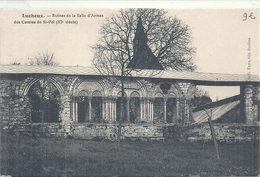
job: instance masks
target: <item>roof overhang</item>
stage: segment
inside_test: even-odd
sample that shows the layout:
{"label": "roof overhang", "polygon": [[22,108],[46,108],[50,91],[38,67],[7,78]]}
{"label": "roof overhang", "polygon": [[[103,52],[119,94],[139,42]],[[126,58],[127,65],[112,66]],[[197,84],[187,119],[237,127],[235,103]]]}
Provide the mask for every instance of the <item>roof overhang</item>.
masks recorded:
{"label": "roof overhang", "polygon": [[[144,70],[138,71],[131,71],[131,75],[136,78],[144,78],[159,79],[174,80],[195,82],[198,85],[240,85],[243,83],[249,83],[258,84],[260,83],[259,76],[255,75],[239,74],[234,74],[212,73],[195,72],[185,71],[163,70],[164,71]],[[71,75],[94,76],[110,76],[108,75],[101,75],[95,67],[71,66],[38,66],[16,65],[0,65],[0,74],[44,74],[67,75]],[[120,76],[119,74],[115,76]]]}

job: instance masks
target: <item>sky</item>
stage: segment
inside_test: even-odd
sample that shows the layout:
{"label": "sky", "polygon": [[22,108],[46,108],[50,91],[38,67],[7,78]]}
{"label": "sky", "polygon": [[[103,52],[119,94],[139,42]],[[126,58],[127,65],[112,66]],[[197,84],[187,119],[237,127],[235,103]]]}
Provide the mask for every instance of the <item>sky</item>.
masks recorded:
{"label": "sky", "polygon": [[[13,9],[9,8],[0,9],[0,64],[9,64],[12,62],[19,62],[23,63],[27,62],[27,58],[32,58],[39,53],[46,52],[54,52],[55,58],[61,65],[68,66],[77,66],[75,65],[87,66],[91,65],[93,54],[90,47],[96,43],[99,36],[98,32],[102,23],[114,13],[118,13],[118,6],[105,8],[103,3],[102,9],[98,7],[70,8],[54,8],[50,9],[36,8],[17,8]],[[178,8],[167,6],[168,15],[179,18],[186,24],[190,26],[192,37],[192,46],[196,48],[196,53],[194,61],[198,67],[197,72],[244,74],[249,72],[256,75],[259,74],[259,19],[260,10],[255,8],[216,8],[212,7],[208,8],[202,7],[191,8],[178,7]],[[210,95],[214,98],[224,98],[231,94],[232,95],[239,94],[239,88],[217,88],[210,87]],[[22,17],[31,14],[36,14],[46,16],[43,18],[28,18]],[[41,21],[41,24],[23,24],[27,21],[36,21]],[[77,21],[77,24],[64,24],[68,20],[73,21]],[[54,21],[54,24],[45,23],[42,21]],[[77,17],[67,17],[67,15],[74,15]],[[56,24],[60,20],[64,22],[61,24]],[[53,14],[60,17],[52,17]],[[250,68],[248,63],[250,61]]]}

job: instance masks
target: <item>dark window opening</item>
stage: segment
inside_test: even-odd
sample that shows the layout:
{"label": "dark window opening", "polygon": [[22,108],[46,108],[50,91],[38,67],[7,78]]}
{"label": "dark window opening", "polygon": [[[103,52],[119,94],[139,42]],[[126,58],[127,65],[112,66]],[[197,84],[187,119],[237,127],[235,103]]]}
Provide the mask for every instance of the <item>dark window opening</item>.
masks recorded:
{"label": "dark window opening", "polygon": [[[120,112],[121,114],[121,99],[122,101],[121,97],[118,97],[116,101],[116,121],[119,122],[119,119],[121,115]],[[126,120],[126,98],[124,98],[123,101],[123,115],[122,113],[123,117],[121,119],[122,121],[120,122],[124,123]]]}
{"label": "dark window opening", "polygon": [[94,122],[100,122],[102,118],[102,98],[100,97],[93,97],[91,101],[92,110],[91,115],[92,118],[90,119]]}
{"label": "dark window opening", "polygon": [[176,121],[176,99],[174,98],[168,98],[167,102],[166,103],[166,122],[168,123],[172,123]]}
{"label": "dark window opening", "polygon": [[59,114],[60,96],[59,92],[55,86],[51,83],[45,80],[40,80],[33,84],[31,88],[30,88],[28,92],[28,96],[30,99],[31,107],[32,105],[31,118],[32,122],[59,122]]}
{"label": "dark window opening", "polygon": [[164,99],[162,98],[155,98],[154,103],[154,121],[156,122],[160,122],[164,121]]}
{"label": "dark window opening", "polygon": [[88,114],[89,110],[88,112],[89,108],[88,97],[83,96],[79,96],[81,97],[78,97],[78,122],[85,122],[89,121],[89,116]]}
{"label": "dark window opening", "polygon": [[130,110],[129,115],[130,116],[129,119],[130,123],[135,123],[139,120],[140,112],[140,99],[137,97],[132,97],[130,98],[129,107],[130,108],[129,112]]}

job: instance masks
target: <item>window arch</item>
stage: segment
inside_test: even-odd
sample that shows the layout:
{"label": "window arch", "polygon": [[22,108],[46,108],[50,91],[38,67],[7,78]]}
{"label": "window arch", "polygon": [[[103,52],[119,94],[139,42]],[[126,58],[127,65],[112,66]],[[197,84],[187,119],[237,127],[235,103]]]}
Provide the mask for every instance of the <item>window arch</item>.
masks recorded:
{"label": "window arch", "polygon": [[170,97],[167,99],[166,106],[166,122],[169,123],[177,122],[177,119],[176,121],[177,117],[176,102],[176,98]]}
{"label": "window arch", "polygon": [[163,122],[164,122],[164,98],[162,94],[158,92],[154,97],[155,97],[153,105],[154,107],[153,111],[154,109],[153,115],[154,113],[154,120],[156,123]]}
{"label": "window arch", "polygon": [[80,92],[79,90],[78,96],[81,97],[87,97],[88,95],[88,94],[86,90],[81,90]]}
{"label": "window arch", "polygon": [[140,118],[139,119],[140,115],[140,94],[137,92],[135,91],[130,94],[129,109],[129,119],[130,123],[136,123]]}
{"label": "window arch", "polygon": [[100,122],[102,118],[102,95],[100,91],[95,91],[92,93],[91,106],[91,121],[98,122]]}
{"label": "window arch", "polygon": [[88,113],[89,111],[88,98],[88,94],[86,90],[82,90],[78,92],[76,100],[78,105],[78,119],[77,117],[78,122],[84,122],[89,121],[89,117]]}
{"label": "window arch", "polygon": [[[118,92],[117,96],[116,105],[116,121],[119,122],[120,115],[121,111],[121,104],[122,100],[121,95],[122,92],[120,92],[122,91]],[[126,104],[127,102],[126,97],[127,97],[126,93],[124,93],[123,106],[123,110],[122,110],[123,112],[122,123],[126,121],[127,112],[126,111]]]}
{"label": "window arch", "polygon": [[79,96],[77,97],[78,109],[78,122],[85,122],[89,121],[88,111],[89,113],[88,97],[86,96]]}
{"label": "window arch", "polygon": [[50,82],[46,79],[39,79],[39,80],[33,83],[29,89],[27,93],[28,96],[30,100],[30,102],[32,106],[31,117],[31,121],[34,122],[60,122],[59,116],[61,100],[60,99],[60,93],[57,87],[51,82]]}
{"label": "window arch", "polygon": [[172,123],[177,122],[177,110],[176,105],[177,101],[176,100],[176,96],[175,94],[171,92],[171,93],[168,94],[168,98],[166,102],[166,122],[168,123]]}

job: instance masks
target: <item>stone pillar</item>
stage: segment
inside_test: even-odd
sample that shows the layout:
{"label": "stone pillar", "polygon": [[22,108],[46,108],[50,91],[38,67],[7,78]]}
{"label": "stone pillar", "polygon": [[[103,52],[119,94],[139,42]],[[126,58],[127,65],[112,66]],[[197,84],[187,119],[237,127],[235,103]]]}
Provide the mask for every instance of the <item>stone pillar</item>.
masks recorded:
{"label": "stone pillar", "polygon": [[151,121],[151,109],[150,98],[148,98],[147,101],[147,117],[148,121]]}
{"label": "stone pillar", "polygon": [[116,121],[116,98],[113,97],[112,100],[112,116],[109,121],[112,122]]}
{"label": "stone pillar", "polygon": [[113,101],[111,96],[110,98],[109,96],[109,119],[107,120],[111,120],[112,118],[113,113],[112,102]]}
{"label": "stone pillar", "polygon": [[110,120],[110,112],[111,114],[110,107],[110,100],[109,96],[106,100],[106,120]]}
{"label": "stone pillar", "polygon": [[63,107],[60,112],[60,116],[62,120],[63,121],[61,122],[65,124],[70,122],[71,121],[70,118],[70,96],[65,94],[63,95],[61,95],[61,103],[63,106]]}
{"label": "stone pillar", "polygon": [[109,120],[107,121],[111,122],[112,122],[112,121],[114,114],[114,104],[113,103],[114,101],[112,97],[110,99],[110,113]]}
{"label": "stone pillar", "polygon": [[111,122],[116,120],[116,100],[114,98],[110,97],[108,98],[102,98],[102,109],[103,115],[102,115],[103,117],[102,118],[107,121],[110,121]]}
{"label": "stone pillar", "polygon": [[114,120],[116,123],[117,110],[117,105],[116,107],[117,103],[117,97],[115,97],[114,104],[114,109],[115,107],[114,114]]}
{"label": "stone pillar", "polygon": [[148,121],[153,121],[153,99],[152,98],[148,98],[147,101],[147,108],[148,106],[147,111]]}
{"label": "stone pillar", "polygon": [[253,89],[252,85],[246,85],[244,91],[245,107],[244,106],[245,112],[245,122],[248,124],[252,124],[254,122],[253,113],[253,99],[252,101],[253,93]]}
{"label": "stone pillar", "polygon": [[180,101],[180,121],[181,119],[180,123],[184,123],[186,119],[185,114],[186,116],[185,111],[185,105],[184,101],[185,103],[184,98],[181,98]]}
{"label": "stone pillar", "polygon": [[146,97],[144,100],[144,120],[147,121],[148,121],[149,116],[148,107],[148,101]]}
{"label": "stone pillar", "polygon": [[72,104],[72,111],[71,109],[72,113],[72,121],[75,121],[75,101],[73,97]]}
{"label": "stone pillar", "polygon": [[105,120],[106,119],[106,115],[105,104],[105,99],[106,98],[102,97],[102,119]]}
{"label": "stone pillar", "polygon": [[130,110],[129,106],[130,102],[130,98],[128,97],[126,97],[126,122],[129,123],[130,121]]}
{"label": "stone pillar", "polygon": [[140,98],[140,121],[144,120],[143,119],[143,98]]}
{"label": "stone pillar", "polygon": [[75,121],[78,122],[78,102],[76,100],[75,105]]}
{"label": "stone pillar", "polygon": [[104,120],[109,120],[109,116],[108,107],[108,98],[104,98],[103,100],[104,104],[104,110],[103,108],[104,112]]}
{"label": "stone pillar", "polygon": [[146,121],[149,121],[150,119],[149,105],[149,98],[146,98],[145,103],[145,109],[146,117]]}
{"label": "stone pillar", "polygon": [[175,123],[178,123],[178,121],[181,117],[181,113],[180,106],[181,108],[180,104],[180,100],[181,99],[177,98],[176,103],[176,118]]}
{"label": "stone pillar", "polygon": [[189,112],[188,111],[189,107],[188,109],[189,105],[187,103],[186,97],[184,95],[184,97],[181,104],[183,105],[181,107],[182,111],[182,115],[183,123],[187,123],[189,119]]}
{"label": "stone pillar", "polygon": [[165,124],[167,122],[166,117],[167,112],[166,108],[167,104],[167,98],[162,99],[164,100],[164,108],[163,115]]}
{"label": "stone pillar", "polygon": [[258,86],[253,86],[253,98],[252,96],[253,104],[253,113],[254,121],[260,121],[260,87]]}
{"label": "stone pillar", "polygon": [[147,99],[145,98],[143,98],[143,120],[146,121],[147,121],[147,103],[146,105]]}
{"label": "stone pillar", "polygon": [[191,112],[189,110],[189,102],[191,95],[191,93],[189,93],[189,89],[192,85],[191,83],[187,82],[180,82],[178,83],[179,89],[179,93],[180,93],[179,97],[180,105],[180,115],[179,113],[180,117],[178,118],[182,120],[182,123],[187,123],[189,120]]}
{"label": "stone pillar", "polygon": [[150,100],[151,99],[147,98],[145,100],[145,116],[146,114],[145,118],[146,116],[146,121],[150,121]]}
{"label": "stone pillar", "polygon": [[151,121],[155,120],[154,119],[154,98],[151,98]]}
{"label": "stone pillar", "polygon": [[188,99],[190,98],[187,98],[185,103],[186,109],[186,116],[187,118],[186,123],[188,123],[192,122],[192,115],[191,108],[190,103],[191,105],[191,100]]}
{"label": "stone pillar", "polygon": [[[89,112],[88,113],[89,121],[92,121],[92,116],[91,118],[92,114],[91,116],[92,110],[92,104],[91,103],[92,97],[88,97],[88,106],[89,110],[88,108]],[[86,121],[86,120],[85,119],[85,121]]]}
{"label": "stone pillar", "polygon": [[73,121],[74,120],[73,115],[73,99],[71,97],[69,103],[70,101],[70,121]]}

